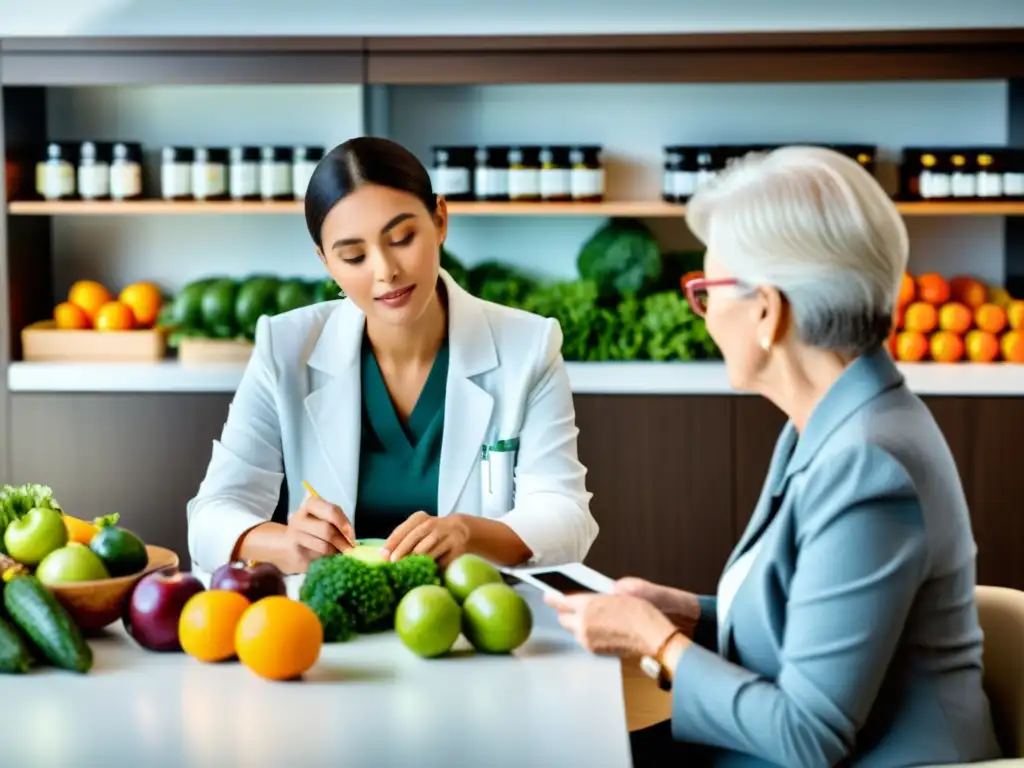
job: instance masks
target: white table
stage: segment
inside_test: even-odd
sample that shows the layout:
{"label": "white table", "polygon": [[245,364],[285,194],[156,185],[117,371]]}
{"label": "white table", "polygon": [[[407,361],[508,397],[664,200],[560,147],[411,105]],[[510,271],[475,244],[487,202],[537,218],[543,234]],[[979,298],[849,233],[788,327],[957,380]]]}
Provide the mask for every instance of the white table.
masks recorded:
{"label": "white table", "polygon": [[[11,768],[259,767],[293,768],[317,766],[430,768],[553,767],[619,768],[631,766],[619,661],[583,652],[559,626],[535,589],[523,584],[518,588],[534,608],[535,628],[530,640],[510,658],[462,652],[446,658],[425,661],[408,652],[393,633],[360,637],[348,643],[325,645],[319,660],[301,682],[271,682],[256,677],[237,662],[207,665],[181,654],[156,654],[139,649],[117,624],[92,642],[95,668],[87,675],[40,668],[25,676],[0,676],[0,763]],[[461,637],[455,650],[468,648]]]}

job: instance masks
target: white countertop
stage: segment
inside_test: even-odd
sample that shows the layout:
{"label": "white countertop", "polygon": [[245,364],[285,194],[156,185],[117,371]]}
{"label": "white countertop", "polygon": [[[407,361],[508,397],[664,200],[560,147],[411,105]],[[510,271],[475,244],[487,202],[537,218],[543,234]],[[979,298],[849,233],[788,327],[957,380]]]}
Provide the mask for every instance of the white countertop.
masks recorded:
{"label": "white countertop", "polygon": [[530,640],[511,657],[467,653],[423,661],[404,648],[393,633],[360,637],[348,643],[325,645],[319,660],[302,682],[271,682],[260,679],[236,662],[208,665],[181,654],[156,654],[139,649],[117,623],[93,643],[95,667],[87,676],[45,668],[24,676],[4,676],[0,736],[4,766],[23,768],[94,768],[132,765],[150,768],[271,768],[329,766],[427,768],[503,768],[585,766],[612,768],[631,766],[619,661],[585,653],[558,625],[534,588],[519,586],[534,608],[535,628]]}
{"label": "white countertop", "polygon": [[[238,385],[245,367],[237,364],[210,364],[183,366],[174,360],[155,363],[59,363],[15,362],[8,367],[8,385],[11,392],[64,392],[233,393]],[[581,363],[570,362],[567,367],[573,391],[580,394],[703,395],[734,395],[724,364],[716,362],[676,363],[641,362]],[[1004,364],[957,364],[917,363],[900,365],[912,390],[921,395],[998,396],[1024,396],[1024,365]]]}

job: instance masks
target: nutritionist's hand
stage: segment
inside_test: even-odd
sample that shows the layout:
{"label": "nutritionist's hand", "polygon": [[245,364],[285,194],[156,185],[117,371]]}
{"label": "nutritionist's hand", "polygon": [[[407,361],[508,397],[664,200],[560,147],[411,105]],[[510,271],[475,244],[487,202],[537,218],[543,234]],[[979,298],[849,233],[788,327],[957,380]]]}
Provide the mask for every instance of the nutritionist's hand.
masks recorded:
{"label": "nutritionist's hand", "polygon": [[294,572],[304,572],[309,562],[319,557],[339,553],[354,547],[355,537],[352,525],[342,510],[337,506],[317,496],[307,496],[300,508],[289,517],[285,536],[296,565],[302,566]]}
{"label": "nutritionist's hand", "polygon": [[435,517],[421,511],[413,514],[394,530],[383,546],[383,554],[393,562],[409,554],[424,554],[433,557],[442,568],[459,556],[466,553],[470,538],[470,530],[462,515],[454,514],[443,517]]}

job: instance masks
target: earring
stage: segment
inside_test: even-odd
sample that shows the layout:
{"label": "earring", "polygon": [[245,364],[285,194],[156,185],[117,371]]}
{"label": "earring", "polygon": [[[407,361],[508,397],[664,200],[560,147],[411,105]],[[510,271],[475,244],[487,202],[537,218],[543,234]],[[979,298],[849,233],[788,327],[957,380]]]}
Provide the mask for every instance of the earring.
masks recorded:
{"label": "earring", "polygon": [[771,349],[771,343],[769,337],[763,336],[760,341],[762,349],[767,352]]}

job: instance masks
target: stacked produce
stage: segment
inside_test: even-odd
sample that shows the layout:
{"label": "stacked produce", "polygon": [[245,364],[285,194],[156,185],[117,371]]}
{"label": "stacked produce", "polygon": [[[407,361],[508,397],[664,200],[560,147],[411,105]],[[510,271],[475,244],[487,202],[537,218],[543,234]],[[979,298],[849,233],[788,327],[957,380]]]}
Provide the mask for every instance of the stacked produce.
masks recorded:
{"label": "stacked produce", "polygon": [[1024,300],[1015,299],[1002,287],[989,285],[973,276],[961,275],[949,280],[935,273],[926,273],[915,276],[908,273],[903,277],[893,332],[890,338],[890,349],[895,359],[906,362],[932,361],[946,363],[966,362],[989,363],[1000,361],[1011,363],[1024,363]]}
{"label": "stacked produce", "polygon": [[392,564],[381,555],[382,541],[367,540],[343,554],[320,558],[312,562],[300,593],[300,600],[310,606],[319,618],[327,642],[344,642],[358,632],[368,632],[393,627],[406,648],[427,659],[450,652],[461,633],[475,649],[490,653],[509,653],[524,643],[532,632],[532,615],[526,601],[504,582],[499,571],[486,561],[474,555],[463,555],[452,562],[441,577],[434,559],[421,555],[410,555]]}
{"label": "stacked produce", "polygon": [[141,573],[148,565],[148,554],[144,543],[131,532],[117,526],[118,515],[105,516],[91,523],[66,515],[47,486],[36,484],[5,486],[0,493],[0,536],[2,543],[0,558],[3,595],[0,617],[0,673],[23,674],[36,665],[44,663],[81,673],[89,672],[93,662],[92,653],[81,628],[55,592],[63,585],[77,582],[102,580]]}
{"label": "stacked produce", "polygon": [[241,278],[217,276],[199,279],[187,285],[180,291],[161,316],[160,325],[170,330],[169,344],[174,348],[184,338],[231,339],[253,341],[257,320],[263,315],[274,315],[323,301],[339,298],[340,292],[336,284],[330,279],[309,280],[260,274]]}
{"label": "stacked produce", "polygon": [[139,282],[128,285],[115,297],[107,287],[100,282],[89,280],[83,280],[72,284],[66,300],[54,307],[53,320],[58,329],[73,330],[122,331],[148,329],[155,327],[164,302],[161,290],[153,282]]}

